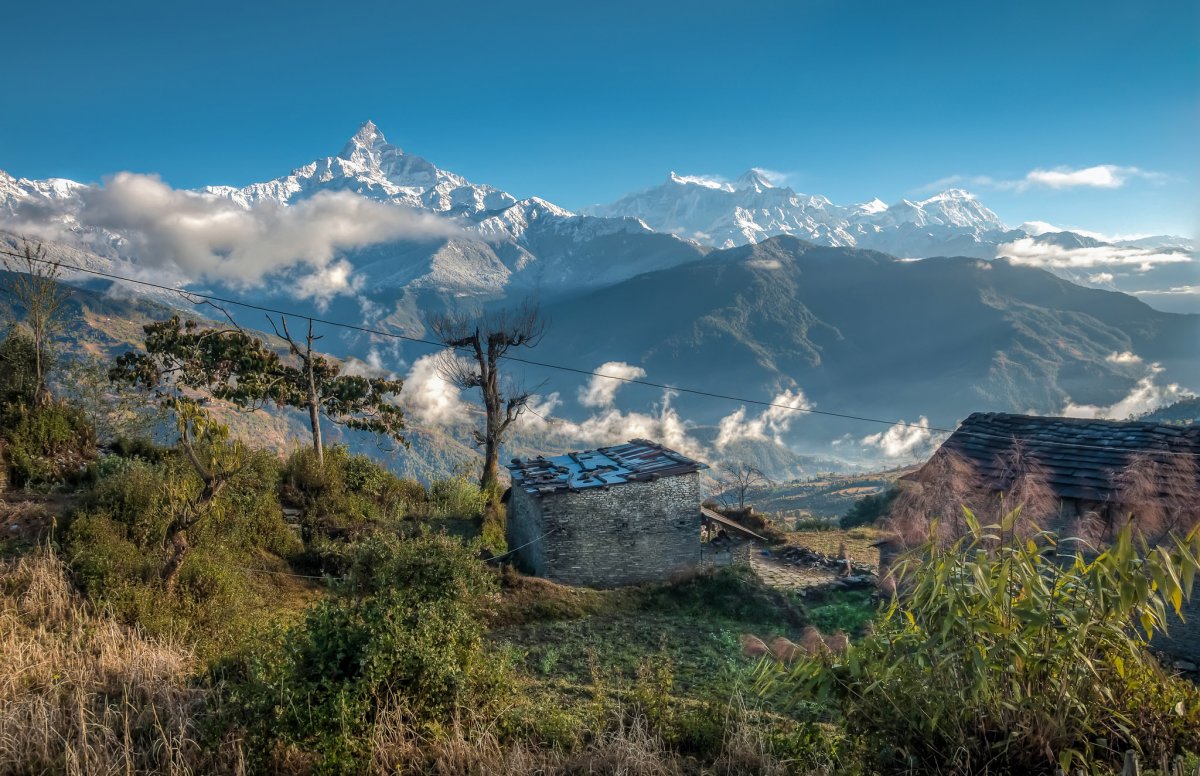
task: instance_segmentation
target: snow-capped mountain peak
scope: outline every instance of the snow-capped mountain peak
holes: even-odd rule
[[[744,173],[735,181],[735,189],[753,189],[758,190],[771,189],[775,187],[759,168],[751,168]]]
[[[353,162],[364,167],[379,169],[385,156],[403,156],[403,151],[398,147],[390,144],[372,120],[367,120],[347,142],[339,154],[338,158]]]
[[[769,174],[760,168],[752,168],[731,184],[704,176],[688,176],[672,172],[665,185],[631,194],[611,204],[584,210],[592,215],[637,217],[656,230],[676,234],[717,247],[755,243],[776,235],[787,234],[825,245],[869,247],[905,256],[924,255],[929,250],[928,242],[953,238],[976,242],[982,234],[1007,229],[999,217],[964,189],[950,189],[920,201],[903,200],[890,206],[876,198],[860,205],[838,206],[823,196],[801,194],[786,186],[772,184]]]
[[[887,210],[888,206],[885,202],[878,198],[873,199],[855,206],[856,210],[861,213],[870,215],[882,212]]]

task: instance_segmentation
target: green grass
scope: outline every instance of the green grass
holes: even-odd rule
[[[498,613],[489,638],[499,647],[511,650],[524,674],[569,702],[591,687],[598,676],[611,685],[631,684],[648,659],[666,659],[671,665],[674,695],[695,700],[726,702],[754,661],[743,655],[739,638],[748,632],[768,639],[780,634],[796,639],[807,621],[803,610],[782,594],[764,586],[748,572],[728,569],[666,585],[610,591],[596,591],[561,587],[539,580],[522,579],[509,587],[506,597],[517,599]],[[541,601],[540,608],[532,612],[528,604],[534,597]],[[505,622],[507,614],[519,615],[519,622]]]
[[[873,599],[871,591],[862,590],[832,592],[819,603],[811,604],[807,611],[812,624],[825,635],[840,630],[846,632],[853,640],[864,635],[867,623],[872,620],[877,610],[877,605]]]

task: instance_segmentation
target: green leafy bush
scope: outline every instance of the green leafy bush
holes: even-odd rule
[[[428,499],[424,488],[417,482],[399,478],[377,462],[364,455],[350,453],[345,446],[337,445],[325,449],[324,464],[319,463],[313,450],[308,447],[300,448],[290,456],[284,466],[284,495],[290,501],[304,507],[306,527],[312,535],[339,538],[351,538],[380,524],[393,523],[421,514]]]
[[[273,741],[291,744],[320,755],[320,772],[352,772],[363,768],[373,725],[384,716],[401,715],[407,723],[435,736],[453,722],[460,708],[483,709],[501,693],[507,674],[502,661],[490,660],[482,639],[482,612],[494,591],[494,578],[475,557],[471,549],[446,536],[429,534],[407,540],[379,533],[354,544],[347,562],[345,577],[334,582],[335,596],[311,607],[302,625],[282,636],[279,649],[265,656],[247,655],[240,664],[223,666],[220,674],[229,681],[229,701],[235,719],[265,751]]]
[[[252,587],[252,569],[262,566],[264,557],[288,557],[300,552],[300,544],[284,523],[277,496],[279,464],[269,452],[245,452],[238,471],[218,496],[211,513],[188,532],[191,549],[180,570],[178,583],[172,592],[164,590],[160,575],[169,555],[166,541],[173,510],[202,487],[192,468],[177,452],[154,464],[138,458],[104,457],[92,468],[96,482],[86,497],[84,506],[72,519],[63,544],[77,585],[93,600],[125,622],[137,623],[152,633],[192,636],[211,649],[238,640],[253,621],[254,609],[262,600]]]
[[[37,389],[36,360],[35,346],[33,340],[18,329],[12,328],[0,343],[0,411],[6,419],[16,408],[31,406],[34,402]]]
[[[998,526],[981,527],[968,511],[969,534],[948,547],[925,546],[902,579],[903,595],[876,621],[873,633],[843,653],[800,659],[790,668],[764,662],[760,674],[760,688],[786,703],[817,698],[829,700],[838,710],[848,734],[873,761],[866,766],[896,772],[985,773],[1049,773],[1118,769],[1128,749],[1139,750],[1150,762],[1200,747],[1200,694],[1193,685],[1165,676],[1145,648],[1151,633],[1164,629],[1168,608],[1178,609],[1200,567],[1200,535],[1152,550],[1136,546],[1128,526],[1096,560],[1058,558],[1053,537],[1040,532],[1030,539],[1012,538],[1017,512]]]
[[[855,502],[849,510],[840,519],[839,524],[842,529],[849,529],[873,524],[886,516],[900,489],[893,487],[880,494],[867,495]]]
[[[96,455],[96,441],[94,429],[84,415],[74,406],[64,403],[53,402],[44,406],[24,405],[12,411],[5,455],[8,463],[11,482],[15,485],[50,485],[79,479],[86,473],[87,465]]]

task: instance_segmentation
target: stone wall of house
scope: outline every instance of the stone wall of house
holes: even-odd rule
[[[528,572],[565,584],[604,587],[663,580],[673,573],[697,566],[701,559],[699,474],[691,473],[648,481],[534,496],[515,486],[511,493],[507,523],[507,540],[520,566]]]

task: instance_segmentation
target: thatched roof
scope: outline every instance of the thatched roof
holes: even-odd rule
[[[993,490],[1008,490],[1016,474],[1011,463],[1015,454],[1039,470],[1039,475],[1058,498],[1102,502],[1121,501],[1121,492],[1127,485],[1122,478],[1131,470],[1141,468],[1153,481],[1148,488],[1164,499],[1197,498],[1200,491],[1200,425],[1183,426],[1157,423],[1032,416],[1002,413],[976,413],[966,418],[934,455],[956,455],[971,464],[982,483]],[[934,468],[927,463],[921,470],[900,479],[924,483]]]

